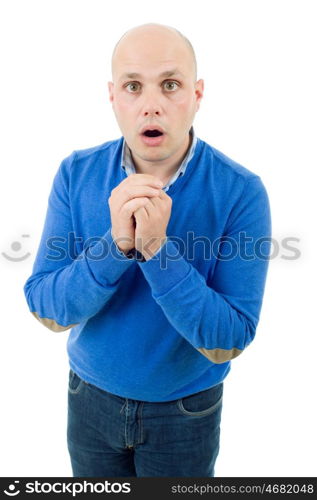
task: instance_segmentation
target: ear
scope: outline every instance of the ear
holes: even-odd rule
[[[199,109],[201,100],[203,96],[204,88],[204,81],[202,78],[195,83],[196,107],[196,112]]]
[[[108,83],[109,99],[112,104],[114,97],[114,86],[113,82],[109,81]]]

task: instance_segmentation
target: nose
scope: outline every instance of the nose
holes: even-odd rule
[[[147,117],[150,116],[160,116],[162,113],[162,108],[159,102],[159,97],[154,95],[154,92],[148,92],[144,97],[143,107],[142,112],[143,116]]]

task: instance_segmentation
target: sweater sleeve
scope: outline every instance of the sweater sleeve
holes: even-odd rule
[[[94,316],[110,299],[117,290],[121,276],[135,261],[119,251],[112,238],[110,226],[102,238],[94,239],[94,243],[87,246],[75,259],[71,249],[71,237],[74,233],[69,195],[69,171],[76,155],[75,151],[62,162],[54,178],[49,198],[44,227],[31,275],[27,280],[24,286],[24,292],[30,312],[45,326],[53,331],[64,331]]]
[[[144,263],[138,262],[151,288],[152,296],[162,309],[171,325],[204,356],[214,363],[226,362],[241,354],[254,338],[262,304],[271,245],[271,221],[269,201],[266,190],[259,176],[253,176],[246,185],[238,203],[232,209],[225,233],[213,253],[216,263],[212,275],[206,280],[180,253],[173,241],[169,238],[154,257]]]

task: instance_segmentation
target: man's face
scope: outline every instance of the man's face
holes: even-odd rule
[[[177,154],[189,140],[188,133],[202,97],[203,89],[203,80],[195,81],[195,73],[192,56],[184,41],[171,32],[148,31],[144,33],[131,33],[118,45],[113,64],[113,82],[108,82],[110,99],[120,129],[128,145],[136,158],[152,162],[167,160]],[[145,138],[141,131],[148,126],[152,128],[158,127],[165,133],[157,140]]]

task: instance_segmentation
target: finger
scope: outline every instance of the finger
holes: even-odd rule
[[[167,195],[167,193],[162,190],[161,189],[159,195],[158,200],[161,202],[167,207],[172,207],[172,199],[171,197]]]
[[[158,196],[154,198],[150,198],[150,199],[153,204],[153,205],[158,206],[163,205],[161,204],[167,201],[172,201],[172,199],[161,189],[160,191],[159,189],[159,194]]]
[[[144,206],[149,202],[149,198],[145,197],[141,197],[139,198],[135,198],[127,202],[122,206],[121,210],[122,216],[123,214],[126,218],[130,218],[136,211]]]
[[[136,185],[130,185],[123,188],[120,194],[121,196],[129,198],[126,200],[131,199],[137,197],[145,196],[150,197],[155,196],[159,196],[160,192],[160,188],[154,188],[150,186]]]
[[[120,210],[123,205],[128,201],[140,197],[145,197],[149,198],[154,197],[159,197],[159,188],[154,188],[147,186],[129,185],[131,186],[122,186],[121,191],[117,192],[115,200],[113,200],[118,210]]]
[[[164,200],[170,199],[170,195],[169,197],[166,192],[162,189],[160,189],[159,197]]]
[[[163,184],[158,177],[155,176],[150,174],[139,174],[135,173],[137,174],[132,174],[127,177],[122,183],[134,185],[145,185],[153,187],[157,187],[159,188],[163,187]]]
[[[148,219],[148,214],[145,208],[145,206],[141,207],[137,210],[134,212],[134,216],[137,223],[142,223],[142,220],[144,220],[144,218]]]
[[[154,197],[156,198],[149,198],[149,199],[148,203],[144,205],[144,207],[149,217],[155,213],[157,213],[160,208],[162,205],[162,200],[158,197]]]

